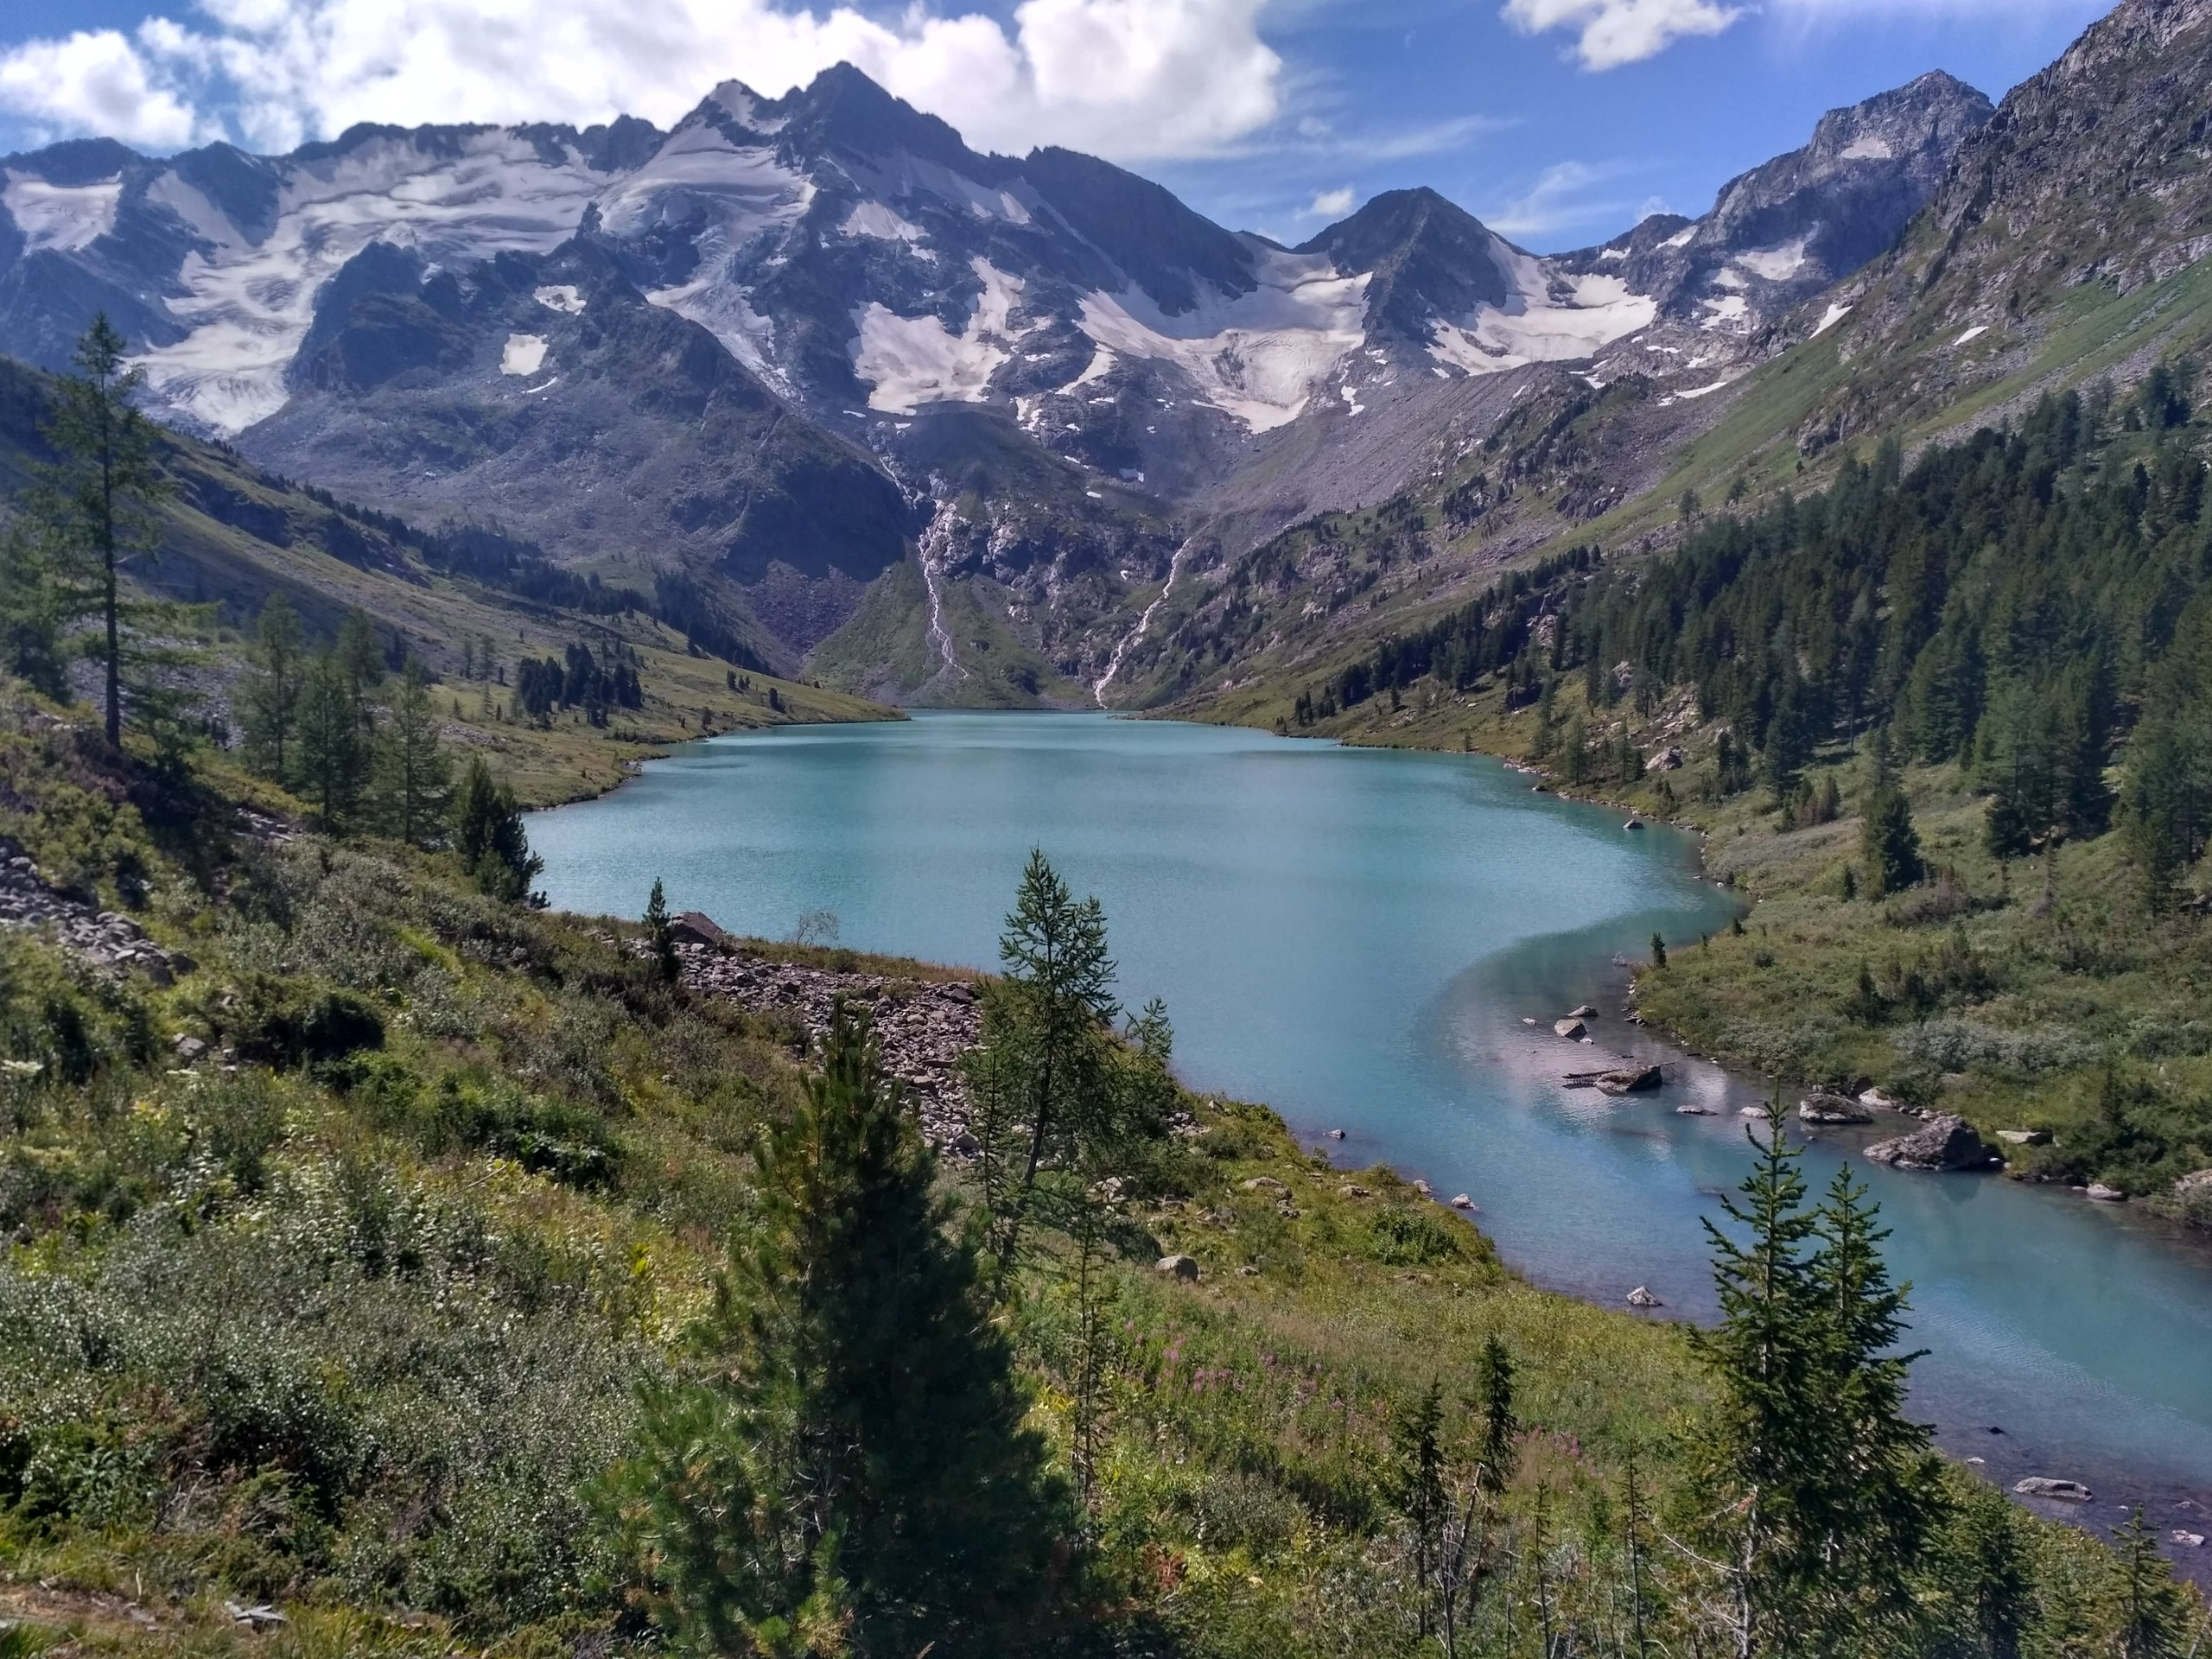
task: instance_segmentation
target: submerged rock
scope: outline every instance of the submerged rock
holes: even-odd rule
[[[1919,1130],[1868,1146],[1863,1154],[1868,1160],[1901,1169],[1940,1172],[1955,1172],[1986,1168],[1993,1160],[1993,1155],[1975,1131],[1956,1115],[1937,1115]]]

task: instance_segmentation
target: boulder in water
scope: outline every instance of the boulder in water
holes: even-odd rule
[[[2012,1490],[2018,1495],[2076,1502],[2088,1502],[2092,1497],[2091,1490],[2082,1483],[2070,1479],[2044,1477],[2028,1477],[2016,1483]]]
[[[1802,1122],[1813,1126],[1864,1124],[1872,1122],[1871,1113],[1856,1101],[1844,1095],[1825,1091],[1815,1091],[1802,1099],[1797,1114]]]
[[[1954,1172],[1986,1168],[1993,1160],[1993,1154],[1974,1129],[1960,1116],[1947,1114],[1936,1116],[1917,1131],[1867,1146],[1863,1154],[1870,1160],[1907,1170]]]
[[[1640,1308],[1656,1308],[1664,1306],[1663,1302],[1647,1287],[1640,1286],[1632,1289],[1627,1295],[1625,1300],[1630,1306]]]
[[[1655,1065],[1638,1068],[1629,1068],[1604,1073],[1595,1079],[1595,1086],[1607,1095],[1615,1096],[1653,1091],[1662,1087],[1664,1080],[1661,1067]]]
[[[1586,1027],[1580,1018],[1568,1018],[1556,1021],[1553,1027],[1556,1036],[1571,1040],[1582,1039],[1586,1033]]]

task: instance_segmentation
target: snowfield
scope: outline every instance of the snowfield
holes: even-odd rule
[[[1294,421],[1347,355],[1364,344],[1363,316],[1369,275],[1341,276],[1325,256],[1303,256],[1256,245],[1258,289],[1233,299],[1210,289],[1190,312],[1168,317],[1143,289],[1134,285],[1118,293],[1093,292],[1082,300],[1080,327],[1097,344],[1126,357],[1169,361],[1182,368],[1199,389],[1199,401],[1226,412],[1256,434]]]
[[[8,169],[0,190],[0,201],[26,238],[26,252],[48,249],[68,253],[86,248],[114,228],[122,188],[121,177],[84,186],[58,187],[30,174]]]
[[[140,359],[156,400],[192,425],[228,437],[276,412],[289,394],[285,374],[311,322],[316,294],[338,270],[375,239],[415,250],[430,264],[472,262],[506,251],[547,253],[569,238],[606,181],[571,151],[560,164],[549,164],[528,141],[512,133],[493,130],[466,136],[457,155],[420,147],[410,137],[378,137],[340,155],[285,162],[275,228],[257,245],[199,191],[168,174],[149,194],[179,213],[210,246],[187,254],[179,279],[186,292],[164,302],[191,331],[175,344],[152,348]]]
[[[537,373],[542,365],[547,353],[548,342],[543,336],[514,332],[507,337],[503,351],[499,372],[504,375],[527,377]]]
[[[872,301],[855,315],[858,333],[853,346],[856,376],[872,385],[868,406],[878,412],[910,415],[924,404],[945,401],[981,402],[987,397],[991,378],[1013,355],[1009,317],[1023,283],[977,255],[970,264],[983,289],[964,330],[956,335],[934,315],[906,318]]]
[[[1573,360],[1591,357],[1606,345],[1648,327],[1657,317],[1656,301],[1632,292],[1622,278],[1601,274],[1569,277],[1573,298],[1563,302],[1552,298],[1552,278],[1541,261],[1494,239],[1491,251],[1513,289],[1503,309],[1484,307],[1458,323],[1439,322],[1429,352],[1433,359],[1474,376],[1504,372],[1532,363]]]

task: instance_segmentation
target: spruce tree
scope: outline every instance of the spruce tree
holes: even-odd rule
[[[304,638],[296,611],[281,590],[275,590],[264,601],[257,626],[254,660],[239,684],[238,702],[248,766],[260,776],[280,781],[288,779],[297,759],[294,741],[308,664]]]
[[[0,671],[22,679],[41,695],[59,701],[68,696],[68,680],[62,632],[69,619],[64,592],[30,527],[18,521],[0,528]]]
[[[53,411],[41,430],[57,461],[41,468],[29,502],[32,518],[52,555],[73,569],[60,572],[71,616],[91,615],[99,619],[105,737],[111,747],[120,746],[128,604],[120,589],[120,565],[134,553],[151,551],[156,538],[156,508],[174,492],[158,461],[156,430],[134,404],[144,372],[125,364],[127,342],[102,310],[74,347],[73,370],[55,380]]]
[[[432,701],[427,671],[410,657],[376,743],[377,782],[383,823],[388,833],[413,846],[429,848],[442,840],[449,817],[454,793],[451,766],[442,747],[440,720]]]
[[[1892,782],[1877,785],[1862,810],[1862,857],[1867,870],[1867,891],[1870,898],[1882,898],[1912,887],[1923,878],[1923,868],[1918,840],[1908,801],[1898,785]]]
[[[346,673],[334,653],[318,656],[305,677],[299,703],[297,791],[308,801],[326,829],[340,834],[354,826],[371,770],[372,754]]]
[[[662,880],[657,877],[652,886],[643,918],[652,960],[659,977],[665,982],[673,982],[678,977],[679,963]]]
[[[464,868],[482,893],[507,902],[543,902],[529,886],[543,868],[543,860],[531,852],[521,812],[510,786],[494,781],[482,757],[471,757],[454,803],[454,848]]]
[[[648,1397],[638,1452],[613,1486],[629,1538],[656,1593],[655,1614],[680,1646],[710,1652],[895,1656],[1004,1653],[1036,1616],[1065,1522],[1064,1493],[1047,1474],[1044,1446],[1021,1426],[1027,1408],[1005,1341],[991,1324],[974,1255],[948,1236],[950,1217],[911,1116],[880,1075],[865,1020],[838,1007],[821,1058],[790,1122],[769,1128],[756,1155],[757,1222],[733,1247],[715,1312],[698,1333],[693,1377]]]
[[[2126,1525],[2112,1528],[2120,1573],[2117,1659],[2177,1659],[2181,1651],[2180,1637],[2187,1620],[2186,1604],[2173,1580],[2171,1567],[2158,1550],[2156,1535],[2145,1525],[2143,1510],[2138,1505]]]
[[[1114,963],[1107,954],[1105,917],[1096,898],[1077,901],[1040,850],[1033,850],[1001,942],[1001,978],[986,991],[981,1044],[965,1060],[982,1154],[979,1166],[993,1248],[1001,1281],[1009,1271],[1035,1206],[1038,1176],[1048,1160],[1073,1160],[1090,1144],[1110,1138],[1122,1126],[1112,1036]]]
[[[1818,1568],[1819,1492],[1804,1490],[1820,1465],[1814,1414],[1825,1341],[1820,1286],[1809,1257],[1816,1220],[1806,1207],[1800,1148],[1789,1145],[1778,1096],[1766,1118],[1766,1135],[1751,1136],[1758,1160],[1733,1197],[1722,1200],[1726,1216],[1745,1236],[1741,1242],[1707,1220],[1722,1321],[1713,1332],[1692,1332],[1691,1341],[1714,1374],[1718,1393],[1707,1430],[1692,1443],[1696,1532],[1723,1571],[1731,1645],[1738,1659],[1791,1650],[1790,1635],[1809,1580]]]
[[[1815,1587],[1827,1632],[1878,1645],[1915,1616],[1906,1572],[1922,1556],[1940,1519],[1939,1468],[1930,1447],[1931,1430],[1904,1415],[1910,1367],[1925,1351],[1901,1351],[1909,1287],[1892,1285],[1879,1248],[1889,1231],[1878,1226],[1866,1189],[1847,1166],[1837,1171],[1816,1213],[1809,1287],[1820,1306],[1821,1341],[1814,1390],[1817,1417],[1800,1487],[1805,1518],[1817,1529],[1818,1578]]]
[[[1418,1634],[1427,1639],[1435,1624],[1433,1587],[1443,1566],[1450,1501],[1446,1484],[1441,1383],[1434,1380],[1410,1406],[1401,1408],[1391,1427],[1392,1460],[1387,1477],[1387,1496],[1404,1524],[1414,1558]]]

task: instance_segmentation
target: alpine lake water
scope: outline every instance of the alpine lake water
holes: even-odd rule
[[[1164,997],[1175,1027],[1177,1070],[1192,1088],[1272,1105],[1308,1143],[1352,1166],[1384,1162],[1446,1194],[1468,1192],[1507,1261],[1537,1284],[1618,1307],[1637,1285],[1662,1299],[1662,1319],[1713,1313],[1703,1228],[1749,1163],[1741,1108],[1762,1098],[1759,1085],[1675,1054],[1621,1017],[1626,977],[1616,957],[1643,957],[1655,931],[1679,950],[1729,924],[1736,901],[1699,875],[1694,839],[1660,826],[1628,833],[1620,813],[1532,792],[1528,779],[1485,757],[1353,749],[1245,730],[1079,715],[923,713],[903,723],[790,728],[696,743],[603,798],[532,816],[529,827],[555,906],[635,918],[658,875],[675,909],[701,909],[737,933],[788,938],[804,913],[833,911],[844,945],[986,969],[1029,849],[1041,847],[1073,887],[1103,902],[1125,1005]],[[1912,1285],[1915,1405],[1944,1446],[2007,1484],[2029,1473],[2085,1480],[2093,1503],[2037,1506],[2102,1530],[2139,1501],[2162,1535],[2212,1522],[2212,1251],[2145,1215],[1992,1176],[1894,1173],[1854,1154],[1890,1126],[1815,1135],[1806,1169],[1816,1189],[1849,1158],[1880,1202],[1892,1270]],[[1617,1099],[1560,1082],[1615,1055],[1672,1060],[1662,1092]],[[1554,1036],[1552,1020],[1586,1001],[1599,1007],[1587,1047]],[[2179,1565],[2202,1579],[2212,1549],[2180,1549]]]

